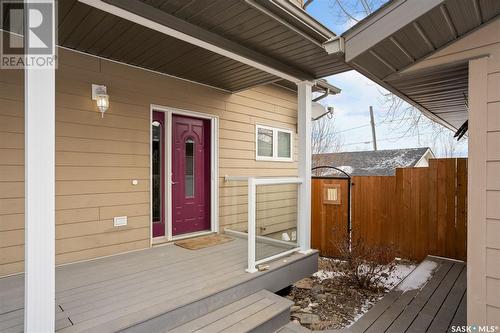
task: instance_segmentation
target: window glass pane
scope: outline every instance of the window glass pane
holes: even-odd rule
[[[258,131],[258,156],[267,157],[272,157],[273,155],[273,131],[269,129],[259,128]]]
[[[291,135],[290,133],[278,131],[278,157],[283,158],[290,158],[291,156]]]
[[[194,141],[190,138],[186,140],[185,147],[185,197],[194,197]]]
[[[162,130],[160,122],[156,121],[152,125],[152,169],[153,185],[152,183],[153,191],[153,201],[152,205],[153,215],[153,221],[161,221],[162,198],[161,183],[161,167],[162,169],[161,160],[161,147],[162,149],[161,140],[161,132]]]
[[[327,196],[326,200],[331,201],[337,201],[337,188],[328,188],[327,191]]]

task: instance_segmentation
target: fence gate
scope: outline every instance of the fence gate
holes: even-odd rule
[[[338,256],[337,245],[339,241],[346,240],[349,230],[349,182],[348,178],[326,177],[319,176],[312,179],[312,233],[311,237],[312,243],[312,247],[319,250],[321,255],[334,257]]]

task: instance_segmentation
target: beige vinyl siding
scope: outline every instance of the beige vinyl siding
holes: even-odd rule
[[[410,70],[429,68],[469,60],[469,190],[468,213],[468,298],[468,322],[472,325],[488,324],[500,326],[500,251],[500,106],[500,34],[500,19],[497,19],[459,40],[414,66]]]
[[[290,129],[296,133],[296,93],[272,85],[264,86],[234,94],[66,50],[59,48],[59,68],[56,73],[56,259],[59,264],[94,258],[149,247],[150,241],[150,167],[150,104],[212,114],[219,117],[219,170],[220,230],[227,226],[246,225],[246,184],[239,182],[224,182],[224,175],[271,176],[297,176],[297,137],[294,133],[294,162],[255,162],[255,123]],[[24,146],[23,71],[2,70],[0,77],[0,276],[22,271],[24,267]],[[110,108],[102,120],[90,96],[92,83],[107,85],[110,98]],[[276,214],[293,211],[296,207],[286,207],[292,202],[285,198],[275,198]],[[128,226],[118,228],[113,226],[113,216],[128,215]],[[130,182],[134,179],[140,180],[136,187]],[[276,218],[269,221],[283,223],[283,219]]]
[[[258,186],[256,194],[256,235],[270,235],[278,233],[277,237],[281,236],[281,232],[297,230],[297,201],[298,185],[294,184],[288,184],[284,185],[272,185]],[[235,182],[240,186],[226,187],[221,191],[220,212],[221,225],[232,230],[247,232],[247,215],[248,211],[247,198],[247,187],[245,182]]]
[[[497,42],[487,46],[489,57],[470,61],[470,75],[471,113],[470,117],[472,125],[470,129],[470,165],[475,164],[469,176],[470,184],[476,193],[470,193],[469,204],[470,215],[469,222],[469,259],[468,267],[470,271],[469,286],[469,292],[474,302],[468,306],[471,313],[469,323],[484,323],[490,325],[500,325],[500,319],[498,315],[500,311],[500,275],[500,244],[498,240],[500,220],[500,126],[498,120],[500,116],[500,61],[500,37]],[[476,149],[479,153],[471,151]]]
[[[499,227],[500,223],[500,60],[500,38],[497,31],[497,35],[498,39],[493,52],[488,60],[488,73],[487,84],[488,88],[487,99],[487,118],[486,141],[487,148],[486,167],[486,231],[487,235],[486,248],[486,292],[487,296],[486,303],[487,304],[486,315],[488,324],[500,326],[500,244],[498,240],[500,237]],[[497,229],[495,240],[488,236],[490,231]]]
[[[24,244],[24,135],[23,103],[20,101],[24,98],[22,88],[23,72],[16,70],[0,70],[0,192],[0,275],[7,274],[23,270]]]
[[[487,325],[500,325],[500,245],[498,240],[500,233],[500,103],[500,38],[496,32],[496,42],[480,48],[488,51],[489,57],[485,58],[483,69],[484,73],[483,82],[472,82],[470,83],[486,86],[484,105],[480,110],[486,112],[484,128],[476,129],[479,133],[474,137],[482,136],[483,142],[471,142],[471,149],[477,148],[477,144],[485,145],[483,168],[482,173],[485,180],[484,194],[482,197],[485,202],[480,205],[485,206],[484,219],[479,221],[470,221],[470,227],[480,228],[485,234],[485,244],[477,244],[470,238],[472,251],[478,251],[482,257],[482,262],[472,264],[471,274],[481,271],[484,275],[482,285],[484,296],[484,305],[478,310],[483,312]],[[493,23],[496,29],[500,29],[500,21],[498,20]],[[471,293],[479,293],[481,289],[475,289],[473,284]],[[470,321],[477,322],[473,316]],[[484,222],[483,226],[477,225]]]

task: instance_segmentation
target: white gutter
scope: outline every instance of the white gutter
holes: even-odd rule
[[[246,3],[262,12],[277,21],[281,24],[292,30],[306,39],[320,47],[322,47],[322,44],[316,40],[301,31],[284,20],[277,15],[273,13],[263,6],[257,3],[253,0],[245,0]]]
[[[333,55],[339,56],[344,54],[345,52],[345,42],[344,37],[340,36],[337,36],[325,42],[322,46],[328,54]]]

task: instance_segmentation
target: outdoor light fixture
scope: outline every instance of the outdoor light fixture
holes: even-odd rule
[[[100,85],[92,84],[92,99],[95,100],[98,108],[101,113],[101,117],[103,118],[104,117],[104,113],[108,110],[109,106],[109,97],[107,93],[107,87],[104,85]]]

